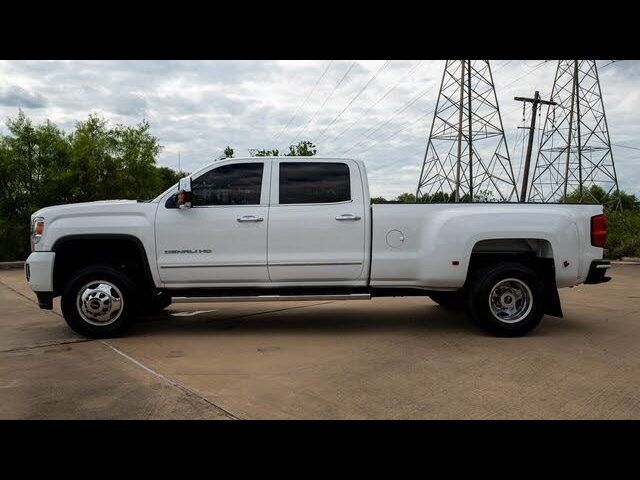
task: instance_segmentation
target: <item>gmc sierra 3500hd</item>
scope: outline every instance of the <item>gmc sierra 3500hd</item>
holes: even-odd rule
[[[91,338],[120,335],[138,313],[161,310],[173,302],[347,299],[367,299],[378,296],[426,295],[445,308],[466,308],[472,319],[491,332],[505,336],[523,335],[538,325],[544,314],[562,316],[557,288],[610,280],[604,275],[610,263],[602,259],[606,236],[606,219],[601,205],[495,203],[371,204],[364,162],[358,160],[308,157],[253,158],[221,160],[199,170],[151,201],[103,201],[46,207],[34,213],[31,220],[32,252],[25,264],[27,278],[42,308],[51,310],[53,298],[59,295],[65,320],[74,331]]]

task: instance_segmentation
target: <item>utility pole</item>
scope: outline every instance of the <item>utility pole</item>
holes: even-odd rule
[[[515,97],[514,100],[528,103],[532,103],[532,108],[531,123],[529,129],[528,145],[526,154],[522,184],[520,198],[520,202],[525,202],[527,193],[530,165],[536,120],[537,109],[539,104],[550,105],[556,105],[556,103],[552,101],[548,101],[540,99],[539,91],[535,91],[534,98],[520,97]],[[525,127],[517,127],[520,128],[527,128]]]

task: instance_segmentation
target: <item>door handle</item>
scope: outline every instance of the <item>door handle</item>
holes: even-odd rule
[[[341,221],[357,221],[361,219],[361,217],[357,215],[349,214],[343,214],[335,217],[336,220]]]
[[[264,220],[263,217],[256,216],[252,215],[245,215],[247,216],[238,217],[237,220],[239,222],[261,222]]]

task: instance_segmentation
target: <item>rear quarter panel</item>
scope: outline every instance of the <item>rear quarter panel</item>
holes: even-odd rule
[[[602,250],[590,246],[590,217],[602,212],[602,207],[595,205],[517,204],[373,204],[372,213],[373,227],[371,281],[371,286],[412,286],[437,289],[456,289],[462,287],[466,278],[470,259],[474,247],[479,241],[495,239],[539,239],[549,241],[556,268],[556,282],[559,287],[572,286],[585,280],[591,259],[602,258]],[[405,239],[399,245],[393,246],[393,237],[401,236]]]

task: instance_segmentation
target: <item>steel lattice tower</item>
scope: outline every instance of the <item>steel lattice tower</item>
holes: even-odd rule
[[[445,67],[416,194],[417,201],[434,201],[433,194],[444,194],[456,201],[473,201],[481,198],[489,200],[508,201],[516,197],[516,183],[506,141],[489,61],[485,60],[447,60]]]
[[[606,194],[615,194],[614,199],[618,207],[618,183],[611,149],[611,145],[597,68],[595,60],[559,60],[551,97],[557,104],[548,108],[529,194],[529,201],[552,202],[574,197],[579,202],[600,202],[592,195],[591,186],[596,185],[602,188]]]

